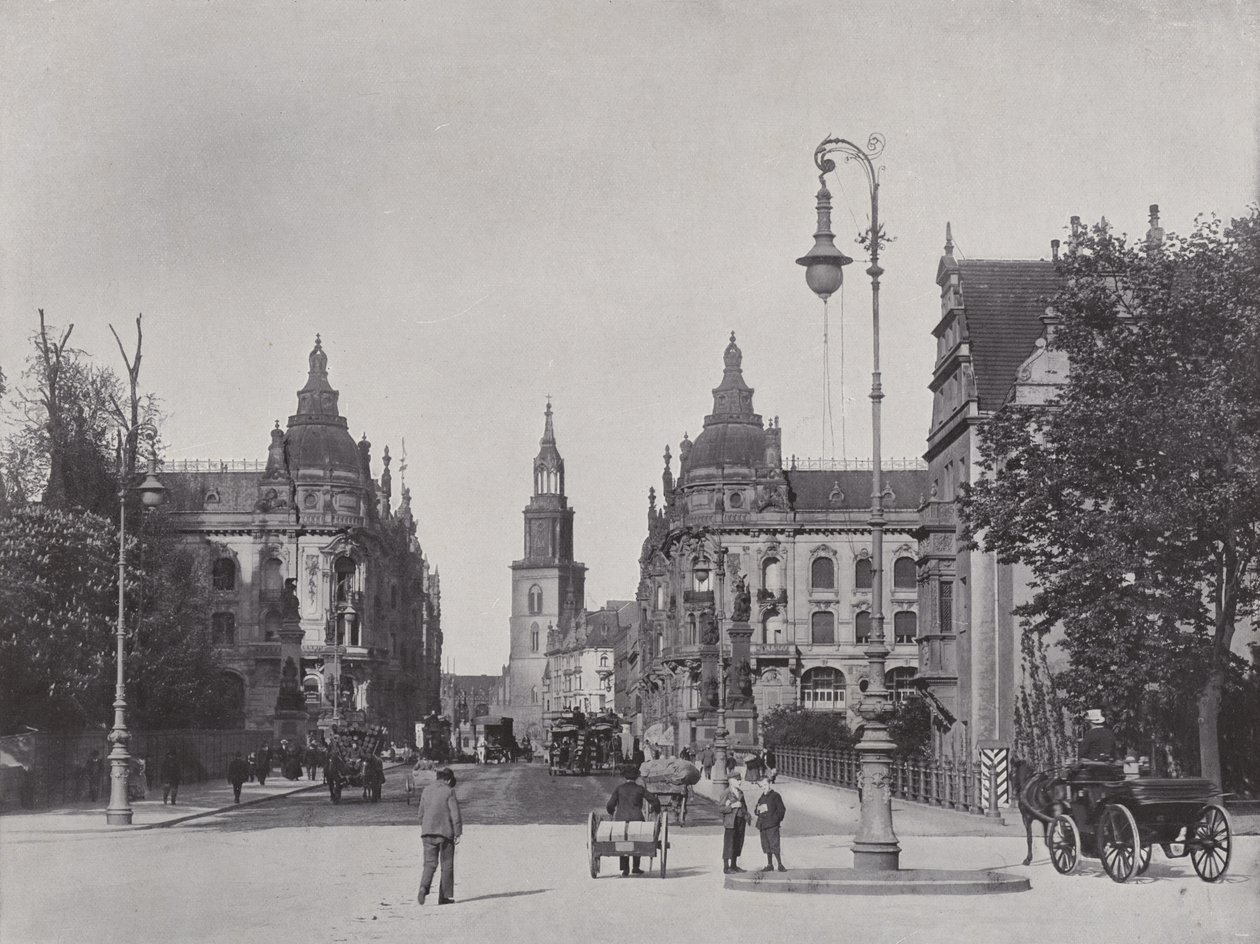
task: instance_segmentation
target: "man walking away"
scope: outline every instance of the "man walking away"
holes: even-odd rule
[[[777,758],[772,747],[767,747],[763,756],[768,782],[772,784],[776,781],[778,772]]]
[[[241,751],[237,751],[227,767],[227,779],[233,790],[235,804],[240,802],[242,786],[249,777],[249,765],[242,757]]]
[[[710,781],[712,769],[715,763],[715,753],[711,745],[704,747],[701,757],[701,763],[705,779]]]
[[[269,776],[271,767],[271,750],[268,743],[264,743],[255,754],[255,764],[257,780],[260,786],[265,786],[266,778]]]
[[[96,802],[99,796],[102,776],[102,761],[100,751],[94,749],[85,765],[84,772],[90,801]]]
[[[307,769],[308,780],[315,781],[322,760],[320,750],[316,743],[312,741],[308,745],[305,752],[305,765]]]
[[[624,782],[614,790],[606,806],[606,810],[618,822],[645,822],[643,807],[645,803],[655,812],[660,812],[660,804],[657,798],[637,782],[640,772],[638,765],[629,764],[623,770]],[[631,856],[619,856],[619,863],[622,877],[627,877],[631,872]],[[645,874],[640,866],[642,857],[633,856],[633,875]]]
[[[438,905],[453,903],[454,881],[454,848],[462,836],[462,822],[459,805],[454,790],[456,779],[454,773],[444,766],[435,772],[436,780],[423,789],[419,804],[419,813],[424,851],[423,870],[416,902],[423,905],[430,890],[432,878],[441,864]]]
[[[163,804],[175,805],[181,780],[179,762],[174,748],[169,748],[160,766],[160,777],[163,788]]]
[[[738,772],[732,771],[729,775],[727,788],[720,801],[720,810],[722,814],[724,827],[723,850],[724,874],[744,872],[738,865],[737,860],[742,851],[747,817],[747,808],[740,787],[740,776]]]
[[[766,854],[767,863],[762,872],[774,871],[774,858],[778,859],[778,871],[782,872],[786,871],[782,861],[780,841],[780,826],[785,814],[785,808],[781,797],[768,780],[764,785],[764,791],[753,809],[756,815],[755,826],[759,832],[762,850]]]

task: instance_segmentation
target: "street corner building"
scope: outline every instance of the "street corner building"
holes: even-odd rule
[[[842,713],[851,726],[859,722],[855,710],[865,686],[873,609],[869,461],[791,459],[785,466],[778,418],[767,424],[753,409],[753,389],[744,381],[741,352],[733,333],[723,355],[723,376],[713,393],[713,408],[694,442],[684,434],[675,478],[667,446],[660,508],[654,489],[649,492],[648,534],[642,545],[637,601],[641,610],[638,632],[619,648],[619,711],[631,717],[635,736],[664,749],[714,740],[719,706],[723,705],[733,747],[758,744],[758,716],[777,706],[799,705],[809,710]],[[927,469],[915,459],[886,462],[884,502],[887,540],[881,565],[894,579],[885,582],[882,606],[890,649],[885,682],[898,698],[907,695],[918,664],[917,532],[920,507],[927,493]]]
[[[237,727],[294,737],[333,723],[388,726],[395,743],[410,742],[416,723],[439,708],[442,642],[440,578],[421,550],[405,479],[400,504],[393,508],[389,449],[384,450],[379,478],[373,477],[370,443],[365,436],[356,444],[338,407],[339,394],[328,382],[328,359],[318,336],[309,357],[309,374],[285,429],[276,422],[264,460],[190,460],[168,463],[162,476],[170,491],[173,523],[196,552],[211,582],[213,602],[207,617],[225,688],[235,702]]]

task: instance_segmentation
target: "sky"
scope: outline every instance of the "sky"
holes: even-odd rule
[[[107,325],[125,330],[144,312],[143,385],[163,398],[168,458],[265,458],[269,428],[293,412],[317,331],[352,434],[402,457],[425,552],[442,574],[445,653],[457,672],[495,672],[507,659],[511,561],[522,554],[522,518],[549,393],[591,606],[635,595],[649,486],[660,487],[663,449],[700,430],[734,330],[760,414],[781,417],[785,456],[869,456],[870,285],[855,264],[829,314],[834,436],[824,434],[821,307],[793,262],[813,245],[816,145],[826,136],[886,135],[879,214],[894,241],[883,256],[884,457],[918,457],[925,450],[939,293],[934,280],[947,220],[964,258],[1046,258],[1073,214],[1140,236],[1155,202],[1167,230],[1188,231],[1197,214],[1240,215],[1258,194],[1260,8],[1249,2],[767,2],[424,2],[74,3],[15,0],[0,9],[0,370],[16,376],[40,307],[91,354],[122,369]],[[868,224],[869,198],[861,171],[850,163],[829,178],[838,246],[862,260],[853,237]]]

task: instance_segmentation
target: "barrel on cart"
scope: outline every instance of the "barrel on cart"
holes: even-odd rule
[[[668,816],[663,812],[651,819],[640,822],[624,822],[608,819],[597,812],[591,812],[589,817],[587,846],[591,879],[597,878],[600,870],[600,858],[605,857],[637,856],[655,860],[661,878],[666,877],[669,827]]]

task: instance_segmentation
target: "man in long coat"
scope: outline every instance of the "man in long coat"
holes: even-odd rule
[[[419,802],[419,812],[424,850],[424,865],[417,898],[418,903],[423,905],[430,890],[432,880],[440,863],[439,905],[452,903],[454,886],[454,848],[462,836],[462,820],[458,801],[454,793],[455,775],[449,768],[443,767],[435,772],[436,780],[424,788]]]
[[[227,767],[227,779],[233,790],[235,804],[240,802],[242,786],[249,777],[249,765],[242,757],[241,752],[237,751]]]
[[[607,812],[612,815],[617,822],[645,822],[643,809],[644,803],[655,812],[659,812],[660,804],[656,797],[646,790],[644,786],[637,782],[640,772],[637,765],[627,765],[623,771],[624,782],[614,790],[606,806]],[[631,872],[630,856],[619,856],[619,863],[622,876],[627,877]],[[644,874],[640,866],[641,857],[633,856],[633,874]]]

